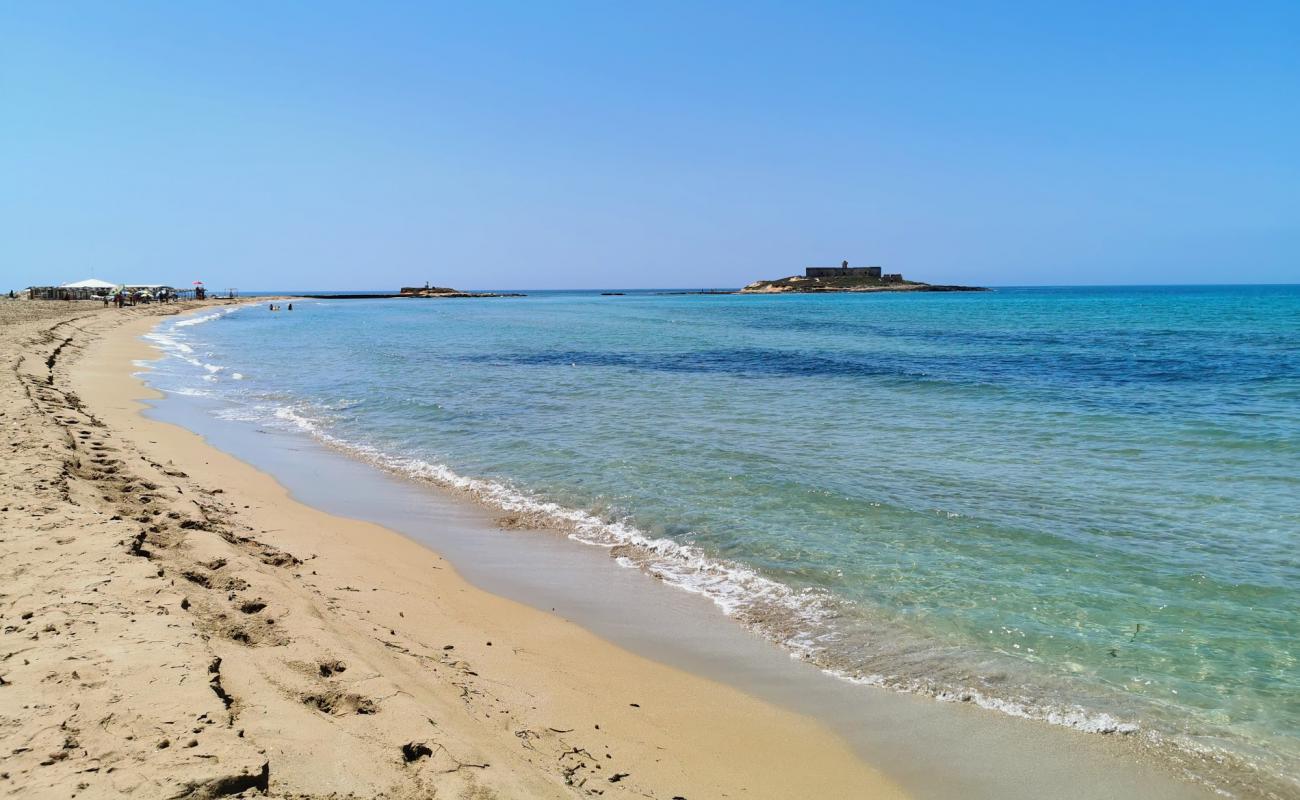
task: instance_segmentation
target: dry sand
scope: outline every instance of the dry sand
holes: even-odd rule
[[[559,618],[474,589],[434,552],[382,527],[329,515],[294,502],[273,479],[204,443],[197,435],[138,414],[146,389],[130,375],[132,361],[157,355],[138,338],[160,315],[195,308],[195,303],[123,310],[82,303],[4,301],[0,303],[0,440],[5,448],[0,487],[0,794],[17,797],[348,797],[531,798],[584,796],[674,798],[893,798],[901,791],[814,720],[776,708],[733,689],[630,654]]]

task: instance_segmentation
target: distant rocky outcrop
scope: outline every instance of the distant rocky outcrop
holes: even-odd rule
[[[445,287],[434,287],[427,284],[423,287],[401,287],[399,297],[450,298],[487,297],[516,297],[525,295],[514,293],[466,292]]]
[[[792,276],[771,280],[760,280],[749,284],[740,290],[740,294],[813,293],[878,292],[929,292],[988,291],[985,287],[950,285],[938,285],[906,280],[898,276],[880,277],[862,274],[849,274],[820,277]]]

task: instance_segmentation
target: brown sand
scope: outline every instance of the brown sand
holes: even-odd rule
[[[0,794],[27,797],[214,797],[219,796],[520,798],[585,796],[675,798],[893,798],[902,793],[819,724],[721,685],[630,654],[566,621],[470,587],[439,555],[382,527],[325,514],[293,501],[273,479],[205,444],[199,436],[138,414],[146,389],[130,375],[132,360],[157,355],[138,338],[162,314],[194,308],[194,304],[119,310],[88,303],[0,302],[0,433],[0,627]]]

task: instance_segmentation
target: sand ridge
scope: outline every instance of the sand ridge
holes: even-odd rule
[[[152,356],[138,337],[162,315],[191,309],[195,304],[116,310],[83,303],[0,302],[0,428],[7,451],[0,467],[0,794],[27,797],[579,797],[899,797],[901,792],[820,726],[731,689],[630,655],[567,622],[472,588],[437,554],[384,528],[325,514],[294,502],[270,477],[210,447],[190,432],[140,417],[137,399],[147,393],[130,375],[132,360]]]

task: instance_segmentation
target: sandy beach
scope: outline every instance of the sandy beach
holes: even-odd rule
[[[155,355],[139,337],[162,315],[193,309],[194,304],[116,310],[91,303],[0,303],[4,361],[0,426],[8,450],[3,466],[0,701],[0,792],[12,797],[214,797],[241,794],[289,797],[900,797],[898,788],[820,724],[717,683],[633,655],[564,620],[472,588],[435,552],[382,527],[332,516],[297,503],[272,478],[209,446],[198,435],[138,414],[147,390],[132,374],[134,361]]]

